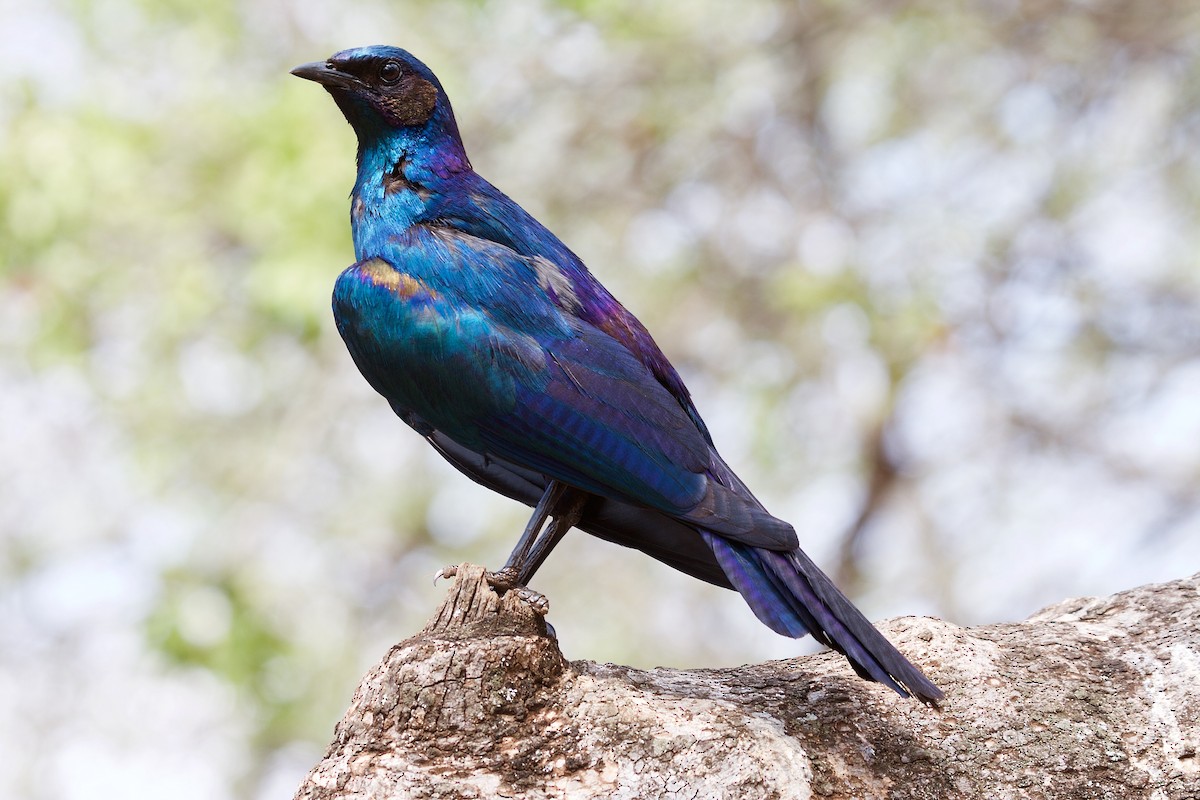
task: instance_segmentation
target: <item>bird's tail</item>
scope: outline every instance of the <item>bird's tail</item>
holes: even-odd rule
[[[911,695],[928,704],[936,704],[944,695],[919,669],[905,658],[861,613],[800,548],[784,552],[771,551],[735,542],[705,531],[701,531],[726,575],[760,620],[777,633],[798,638],[810,633],[818,640],[843,654],[861,677],[882,683],[906,697]]]

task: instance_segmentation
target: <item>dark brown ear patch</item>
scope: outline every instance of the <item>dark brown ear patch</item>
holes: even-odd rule
[[[404,76],[394,88],[382,94],[381,101],[385,112],[397,125],[408,126],[424,124],[431,116],[437,103],[438,91],[433,84],[417,75],[411,73]]]

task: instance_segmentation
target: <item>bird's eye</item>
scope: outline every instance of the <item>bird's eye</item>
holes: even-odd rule
[[[401,76],[402,69],[397,61],[388,60],[379,68],[379,79],[385,84],[393,84],[397,82]]]

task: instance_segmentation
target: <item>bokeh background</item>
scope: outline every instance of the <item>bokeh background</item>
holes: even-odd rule
[[[1056,600],[1193,574],[1200,565],[1200,6],[1189,0],[996,0],[965,3],[571,0],[316,3],[309,0],[0,0],[0,754],[0,796],[11,798],[285,798],[319,756],[361,673],[392,644],[417,630],[446,590],[430,578],[446,562],[502,563],[528,512],[461,479],[398,420],[353,369],[327,310],[333,278],[352,261],[346,197],[353,180],[354,138],[325,92],[286,71],[345,47],[384,42],[406,46],[432,66],[451,93],[474,166],[557,232],[650,328],[688,381],[725,457],[873,617],[923,612],[967,624],[1018,619]],[[537,576],[567,656],[650,667],[732,665],[811,650],[763,629],[735,595],[690,581],[640,555],[572,534]]]

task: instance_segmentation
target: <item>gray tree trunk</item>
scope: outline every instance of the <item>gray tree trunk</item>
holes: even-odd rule
[[[907,618],[882,623],[882,630],[948,693],[941,710],[928,708],[854,676],[839,654],[824,654],[725,670],[649,670],[565,660],[539,616],[511,593],[499,598],[482,580],[482,569],[464,565],[442,607],[422,632],[394,647],[361,683],[326,755],[296,793],[301,800],[423,798],[911,798],[1198,799],[1200,791],[1200,577],[1134,589],[1107,598],[1071,600],[1041,611],[1025,622],[962,628],[933,619]]]

